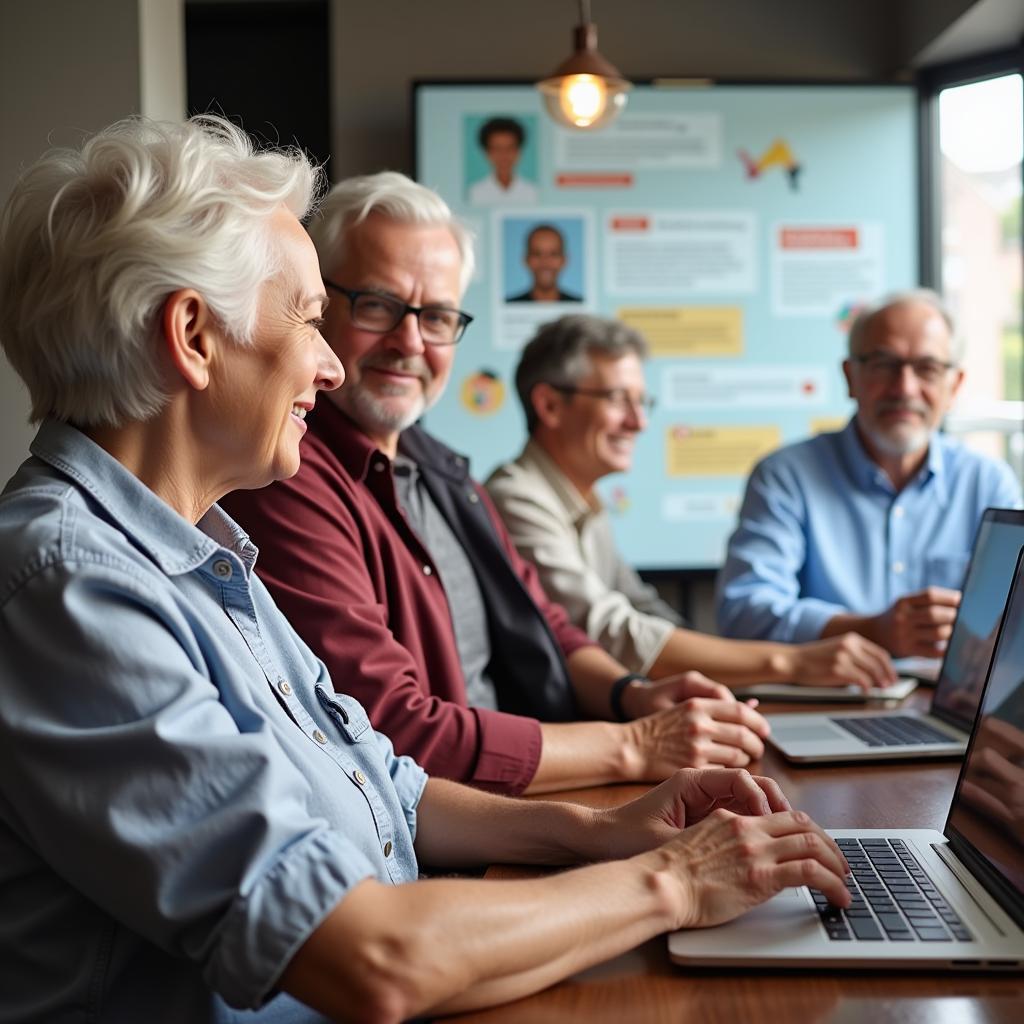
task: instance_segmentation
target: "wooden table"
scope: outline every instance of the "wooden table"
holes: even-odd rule
[[[665,937],[656,937],[633,950],[519,1002],[451,1019],[482,1024],[541,1024],[579,1020],[594,1024],[758,1022],[777,1024],[887,1024],[980,1024],[985,1021],[1024,1024],[1024,977],[953,974],[822,971],[785,972],[684,969],[669,963]],[[788,764],[770,748],[755,771],[776,778],[795,807],[806,810],[825,827],[920,827],[942,829],[957,777],[959,761],[804,767]],[[613,806],[642,793],[642,787],[619,786],[569,792],[557,797],[597,806]],[[534,870],[500,866],[489,869],[487,877],[533,877]],[[788,705],[765,705],[763,711],[834,710],[836,705]],[[927,707],[932,691],[918,689],[902,706]]]

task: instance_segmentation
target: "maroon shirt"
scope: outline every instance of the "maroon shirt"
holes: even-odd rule
[[[364,705],[376,729],[388,735],[398,753],[411,755],[431,774],[456,779],[499,792],[520,793],[535,775],[543,743],[536,718],[467,706],[465,685],[448,604],[438,571],[397,504],[390,460],[329,401],[321,400],[303,442],[301,468],[296,476],[259,491],[234,492],[221,505],[246,529],[260,550],[256,570],[293,626],[327,666],[336,689],[353,695]],[[569,622],[566,612],[545,597],[534,567],[519,557],[485,491],[466,476],[467,498],[485,508],[503,552],[534,603],[546,636],[564,657],[592,642]]]

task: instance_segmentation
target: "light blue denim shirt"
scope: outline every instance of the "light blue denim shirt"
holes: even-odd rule
[[[817,639],[827,622],[839,613],[875,614],[886,610],[897,598],[931,585],[960,589],[983,510],[988,507],[1021,508],[1021,488],[1006,464],[973,452],[943,434],[933,434],[925,465],[900,492],[865,451],[852,419],[845,429],[785,447],[763,459],[751,475],[717,586],[718,629],[725,636],[799,642]]]
[[[252,570],[258,553],[241,529],[215,506],[193,527],[103,450],[71,426],[46,421],[32,444],[32,453],[0,497],[0,1020],[188,1024],[212,1021],[319,1021],[321,1017],[274,989],[290,958],[351,887],[369,876],[394,885],[415,879],[415,811],[427,777],[411,759],[395,756],[388,740],[374,732],[356,700],[335,694],[325,668],[289,626]]]

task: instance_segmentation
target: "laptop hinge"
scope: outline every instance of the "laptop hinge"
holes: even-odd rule
[[[998,924],[981,904],[967,883],[968,880],[974,882],[974,878],[955,854],[949,850],[949,843],[930,843],[931,848],[951,871],[965,893],[975,905],[979,911],[1002,937],[1006,937],[1007,933]]]

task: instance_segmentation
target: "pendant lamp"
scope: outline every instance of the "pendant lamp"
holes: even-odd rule
[[[597,29],[590,19],[589,0],[579,0],[580,22],[574,31],[574,52],[568,59],[558,66],[550,76],[537,83],[548,112],[557,123],[570,128],[583,130],[600,128],[614,120],[625,106],[631,85],[612,64],[597,51]]]

